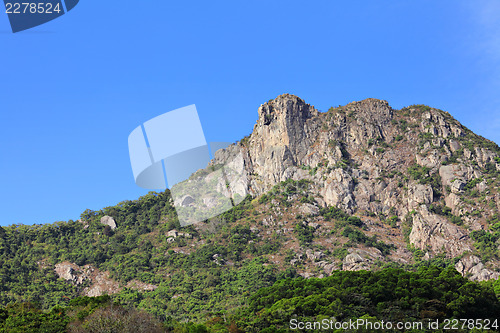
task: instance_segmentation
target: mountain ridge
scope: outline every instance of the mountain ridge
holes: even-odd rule
[[[412,106],[396,110],[392,109],[386,101],[371,98],[341,106],[322,113],[296,96],[285,94],[260,106],[258,111],[259,117],[249,138],[216,154],[214,164],[223,164],[239,150],[243,152],[247,173],[248,192],[254,196],[261,195],[279,183],[291,179],[295,180],[308,179],[314,184],[315,200],[320,207],[333,206],[338,207],[351,214],[355,213],[383,215],[396,219],[399,228],[408,216],[413,220],[408,243],[421,250],[431,249],[424,255],[429,257],[443,250],[451,257],[456,257],[467,251],[473,251],[473,243],[464,227],[472,230],[489,230],[488,217],[498,221],[498,211],[500,204],[497,175],[500,170],[499,147],[493,142],[476,135],[457,121],[447,112],[421,105]],[[482,196],[490,205],[478,207],[462,197],[468,185],[474,196]],[[449,208],[448,216],[429,211],[430,205]],[[485,217],[478,217],[477,210],[483,210]],[[493,278],[499,274],[491,272]],[[459,217],[465,221],[457,222]]]
[[[40,226],[13,226],[0,229],[0,300],[2,304],[23,300],[34,301],[49,307],[80,295],[93,296],[111,294],[117,300],[130,303],[160,317],[167,313],[176,318],[201,318],[207,314],[235,308],[246,302],[245,296],[284,277],[327,277],[337,271],[378,270],[388,267],[399,267],[410,270],[429,265],[452,267],[473,281],[499,280],[500,203],[500,151],[497,145],[472,133],[446,112],[419,104],[394,110],[387,101],[368,99],[320,112],[296,96],[284,94],[260,106],[252,134],[225,149],[217,151],[209,168],[230,162],[240,171],[219,189],[225,194],[226,184],[244,199],[239,205],[219,216],[185,227],[180,226],[169,190],[159,193],[152,192],[136,200],[128,200],[98,211],[86,210],[79,220]]]

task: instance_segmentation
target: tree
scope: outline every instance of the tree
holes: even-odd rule
[[[151,333],[156,333],[165,332],[160,322],[147,313],[130,308],[128,309],[118,305],[110,305],[103,308],[99,308],[85,319],[83,322],[74,322],[69,325],[69,332],[76,333]]]

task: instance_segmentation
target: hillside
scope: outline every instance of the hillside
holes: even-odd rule
[[[384,255],[372,249],[364,252],[356,250],[343,264],[343,268],[371,267],[371,263],[378,260],[410,264],[418,255],[428,259],[441,255],[447,258],[462,257],[456,268],[476,281],[498,277],[498,237],[490,235],[498,231],[500,200],[499,186],[500,150],[496,144],[474,134],[445,112],[421,105],[394,110],[384,101],[369,99],[330,109],[322,114],[296,96],[283,95],[259,107],[259,118],[251,135],[240,143],[216,154],[215,164],[222,163],[239,153],[244,158],[248,193],[255,197],[264,194],[281,182],[302,180],[310,183],[307,190],[311,203],[300,208],[306,211],[306,223],[320,229],[315,234],[329,233],[333,227],[324,222],[324,218],[316,217],[318,210],[325,207],[336,207],[363,220],[360,224],[369,236],[376,236],[381,240],[396,246],[390,255]],[[286,209],[292,213],[300,212],[295,209]],[[417,251],[408,251],[408,245]]]
[[[249,305],[249,296],[285,278],[341,276],[339,271],[363,270],[401,272],[395,268],[411,271],[430,266],[454,268],[466,278],[496,287],[499,294],[500,256],[499,248],[500,230],[500,148],[494,143],[471,132],[446,112],[420,104],[396,110],[383,100],[369,99],[320,112],[296,96],[286,94],[259,106],[257,123],[249,136],[223,150],[217,151],[210,167],[231,163],[240,167],[238,177],[229,177],[229,184],[244,200],[231,210],[203,222],[182,228],[178,222],[169,191],[149,194],[133,201],[126,201],[99,211],[84,211],[79,220],[36,226],[15,225],[0,229],[0,304],[31,301],[46,310],[56,305],[64,306],[77,296],[96,296],[110,294],[114,300],[143,309],[164,321],[204,321],[214,316],[230,315]],[[271,304],[254,302],[253,307],[265,307]]]

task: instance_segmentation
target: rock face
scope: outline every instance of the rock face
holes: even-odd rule
[[[456,257],[465,251],[472,251],[472,248],[469,244],[469,238],[466,232],[457,226],[451,223],[444,217],[434,214],[429,213],[426,205],[421,205],[417,213],[413,217],[413,227],[409,237],[410,243],[418,248],[423,249],[428,248],[435,252],[439,252],[443,250],[452,257]]]
[[[65,280],[70,281],[78,285],[78,284],[82,284],[87,278],[88,277],[81,274],[80,273],[80,268],[78,265],[72,264],[68,262],[64,262],[55,265],[55,271],[59,278],[63,278]]]
[[[342,266],[343,270],[353,271],[362,270],[366,270],[370,269],[372,261],[382,258],[381,252],[376,249],[369,251],[357,249],[346,256],[343,261]]]
[[[397,221],[406,221],[406,228],[410,228],[407,239],[411,245],[423,251],[428,259],[440,252],[451,258],[466,252],[476,252],[469,235],[470,230],[489,229],[489,222],[500,207],[499,182],[494,174],[500,167],[500,149],[494,143],[474,134],[445,112],[425,106],[418,105],[396,110],[392,109],[385,100],[368,99],[320,112],[296,96],[285,94],[260,106],[258,110],[259,117],[250,137],[216,153],[212,165],[225,164],[237,159],[242,173],[237,179],[239,191],[257,196],[265,193],[281,182],[288,180],[309,180],[316,204],[301,207],[303,215],[316,214],[321,206],[336,206],[351,214],[366,216],[395,217]],[[370,257],[359,253],[350,253],[343,262],[344,269],[358,269],[369,267]],[[478,268],[471,273],[469,269],[461,270],[463,274],[473,274],[478,280],[494,275],[478,272]],[[399,240],[403,241],[403,222],[398,222]],[[485,196],[481,202],[477,198],[479,194]],[[449,211],[442,209],[449,206]]]
[[[109,278],[109,272],[99,272],[95,275],[94,280],[91,286],[84,289],[85,296],[92,297],[100,296],[106,294],[112,294],[117,293],[122,290],[119,283]]]
[[[100,221],[103,224],[111,227],[112,230],[116,229],[117,226],[114,219],[110,216],[103,216]]]
[[[120,292],[123,288],[120,284],[109,277],[109,271],[102,272],[91,265],[79,266],[73,263],[63,262],[55,265],[54,269],[58,277],[77,285],[87,285],[83,290],[83,295],[91,297],[100,296],[104,294],[112,294]],[[145,291],[155,290],[157,286],[139,281],[135,280],[131,280],[125,287]]]
[[[491,271],[491,270],[485,268],[480,258],[476,256],[470,255],[472,256],[467,256],[461,259],[454,267],[463,275],[475,281],[480,281],[492,279],[498,279],[500,273]]]
[[[179,232],[175,229],[174,229],[167,232],[167,237],[170,238],[170,237],[175,238],[181,236],[188,238],[191,238],[191,235],[189,233]]]

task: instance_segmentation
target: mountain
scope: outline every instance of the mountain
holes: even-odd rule
[[[247,191],[254,197],[265,193],[281,182],[307,180],[312,203],[296,209],[317,212],[319,208],[334,206],[359,217],[367,233],[396,246],[390,255],[381,257],[381,253],[373,249],[355,250],[341,263],[344,268],[354,269],[371,267],[371,263],[379,259],[408,264],[418,255],[427,259],[440,255],[447,258],[461,258],[456,266],[459,271],[475,280],[498,278],[499,270],[497,237],[488,238],[499,230],[500,195],[499,191],[500,149],[496,144],[473,133],[453,118],[449,113],[422,105],[416,105],[397,110],[392,109],[386,101],[369,99],[334,108],[322,113],[296,96],[285,94],[262,105],[259,109],[259,118],[251,135],[240,142],[216,154],[214,164],[223,164],[238,154],[242,155],[245,162]],[[311,216],[305,223],[315,225],[323,234],[334,226],[326,225],[323,218]]]
[[[455,270],[472,281],[486,281],[500,293],[499,277],[500,273],[500,192],[500,149],[496,144],[473,133],[446,112],[423,105],[415,105],[395,110],[385,100],[369,99],[331,108],[326,112],[320,112],[296,96],[285,94],[260,106],[257,121],[251,134],[235,144],[218,151],[207,170],[223,165],[231,165],[238,172],[227,175],[227,184],[220,184],[219,191],[226,196],[229,188],[243,200],[234,208],[216,217],[184,227],[179,224],[169,190],[161,193],[152,192],[134,201],[126,201],[99,211],[85,210],[79,220],[36,226],[16,225],[0,229],[0,304],[31,301],[47,309],[57,304],[63,306],[76,297],[110,294],[114,300],[146,310],[161,320],[202,320],[235,311],[248,305],[248,298],[262,288],[269,288],[283,278],[325,278],[331,275],[331,282],[350,271],[368,270],[385,272],[394,268],[412,271],[431,266]],[[196,173],[187,182],[193,181],[202,173]]]

